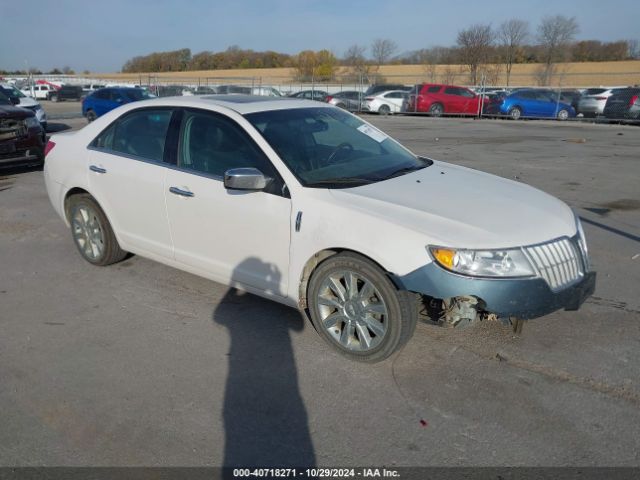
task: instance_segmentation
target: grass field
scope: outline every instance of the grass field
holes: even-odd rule
[[[289,68],[276,68],[272,69],[244,69],[174,72],[143,74],[106,73],[91,75],[99,78],[112,81],[131,81],[142,84],[173,83],[213,84],[218,83],[255,83],[279,85],[296,84],[294,70]],[[619,86],[640,84],[640,61],[622,61],[618,62],[591,62],[558,64],[556,73],[551,82],[551,86],[581,87],[605,85],[612,86]],[[409,84],[432,81],[446,83],[469,84],[469,76],[463,65],[440,65],[430,68],[423,65],[384,65],[376,72],[388,82]],[[541,68],[540,64],[518,64],[513,66],[510,85],[515,86],[538,85],[537,73]],[[496,85],[506,85],[504,66],[496,65],[488,68],[488,83]],[[345,68],[339,68],[334,83],[340,83],[340,76],[349,73]]]

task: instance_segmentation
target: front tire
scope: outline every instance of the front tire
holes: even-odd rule
[[[562,109],[558,112],[557,117],[557,119],[561,121],[564,121],[568,119],[569,117],[569,113],[566,109]]]
[[[79,194],[69,198],[67,208],[73,240],[83,258],[94,265],[104,266],[119,262],[124,259],[127,253],[121,249],[110,224],[106,216],[96,201],[89,194]]]
[[[95,111],[90,109],[90,110],[87,111],[86,116],[87,119],[89,123],[94,122],[92,121],[96,120],[97,116],[95,112]]]
[[[50,101],[53,102],[58,102],[58,97],[57,95],[53,95],[50,97]]]
[[[511,119],[515,120],[519,120],[522,116],[522,110],[519,108],[521,107],[513,107],[508,113]]]
[[[372,363],[382,361],[401,348],[414,333],[417,317],[417,308],[414,294],[398,290],[379,267],[364,257],[350,252],[345,252],[330,257],[319,265],[311,276],[308,292],[308,303],[312,321],[316,330],[325,341],[341,354],[354,360]]]

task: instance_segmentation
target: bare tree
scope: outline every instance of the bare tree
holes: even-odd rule
[[[397,50],[397,44],[389,39],[376,39],[373,43],[371,48],[372,54],[373,59],[378,66],[385,64],[390,58]]]
[[[501,47],[503,59],[506,69],[506,85],[509,86],[512,67],[516,60],[519,51],[529,35],[529,27],[528,22],[517,19],[511,19],[502,23],[498,29],[497,33],[497,37]]]
[[[343,61],[347,66],[351,68],[352,72],[356,75],[367,75],[369,70],[364,54],[367,48],[365,47],[355,44],[347,49],[343,57]]]
[[[555,64],[559,61],[566,61],[568,57],[569,47],[575,36],[579,31],[579,27],[575,17],[566,17],[562,15],[544,17],[541,23],[538,27],[538,40],[542,49],[542,56],[543,64],[541,72],[541,80],[543,84],[548,85],[555,69]]]
[[[490,25],[476,24],[464,30],[459,31],[457,41],[460,51],[460,55],[463,63],[468,67],[470,74],[470,80],[473,85],[478,84],[478,68],[486,63],[490,55],[494,38],[494,34]]]
[[[628,53],[628,57],[631,59],[640,59],[640,40],[636,39],[629,39],[628,41],[627,39]]]

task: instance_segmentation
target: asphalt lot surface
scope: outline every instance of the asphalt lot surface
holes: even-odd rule
[[[366,365],[350,362],[333,353],[296,311],[136,256],[108,268],[93,267],[80,258],[63,223],[54,213],[46,195],[41,171],[31,169],[0,172],[0,465],[130,466],[135,465],[352,465],[356,466],[461,465],[623,465],[640,466],[640,189],[640,128],[626,126],[368,116],[369,120],[418,153],[529,183],[563,199],[583,216],[593,264],[599,275],[596,294],[577,312],[559,312],[527,323],[520,337],[498,323],[486,323],[460,332],[420,323],[406,349],[382,364]],[[80,105],[42,103],[51,116],[51,130],[82,127],[84,119],[54,120],[53,109],[62,116]]]

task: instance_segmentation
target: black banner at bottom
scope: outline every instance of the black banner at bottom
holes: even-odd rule
[[[640,480],[640,467],[467,467],[350,467],[274,468],[170,467],[0,467],[0,480],[178,480],[259,479],[311,478],[316,479],[392,479],[400,480],[549,480]]]

